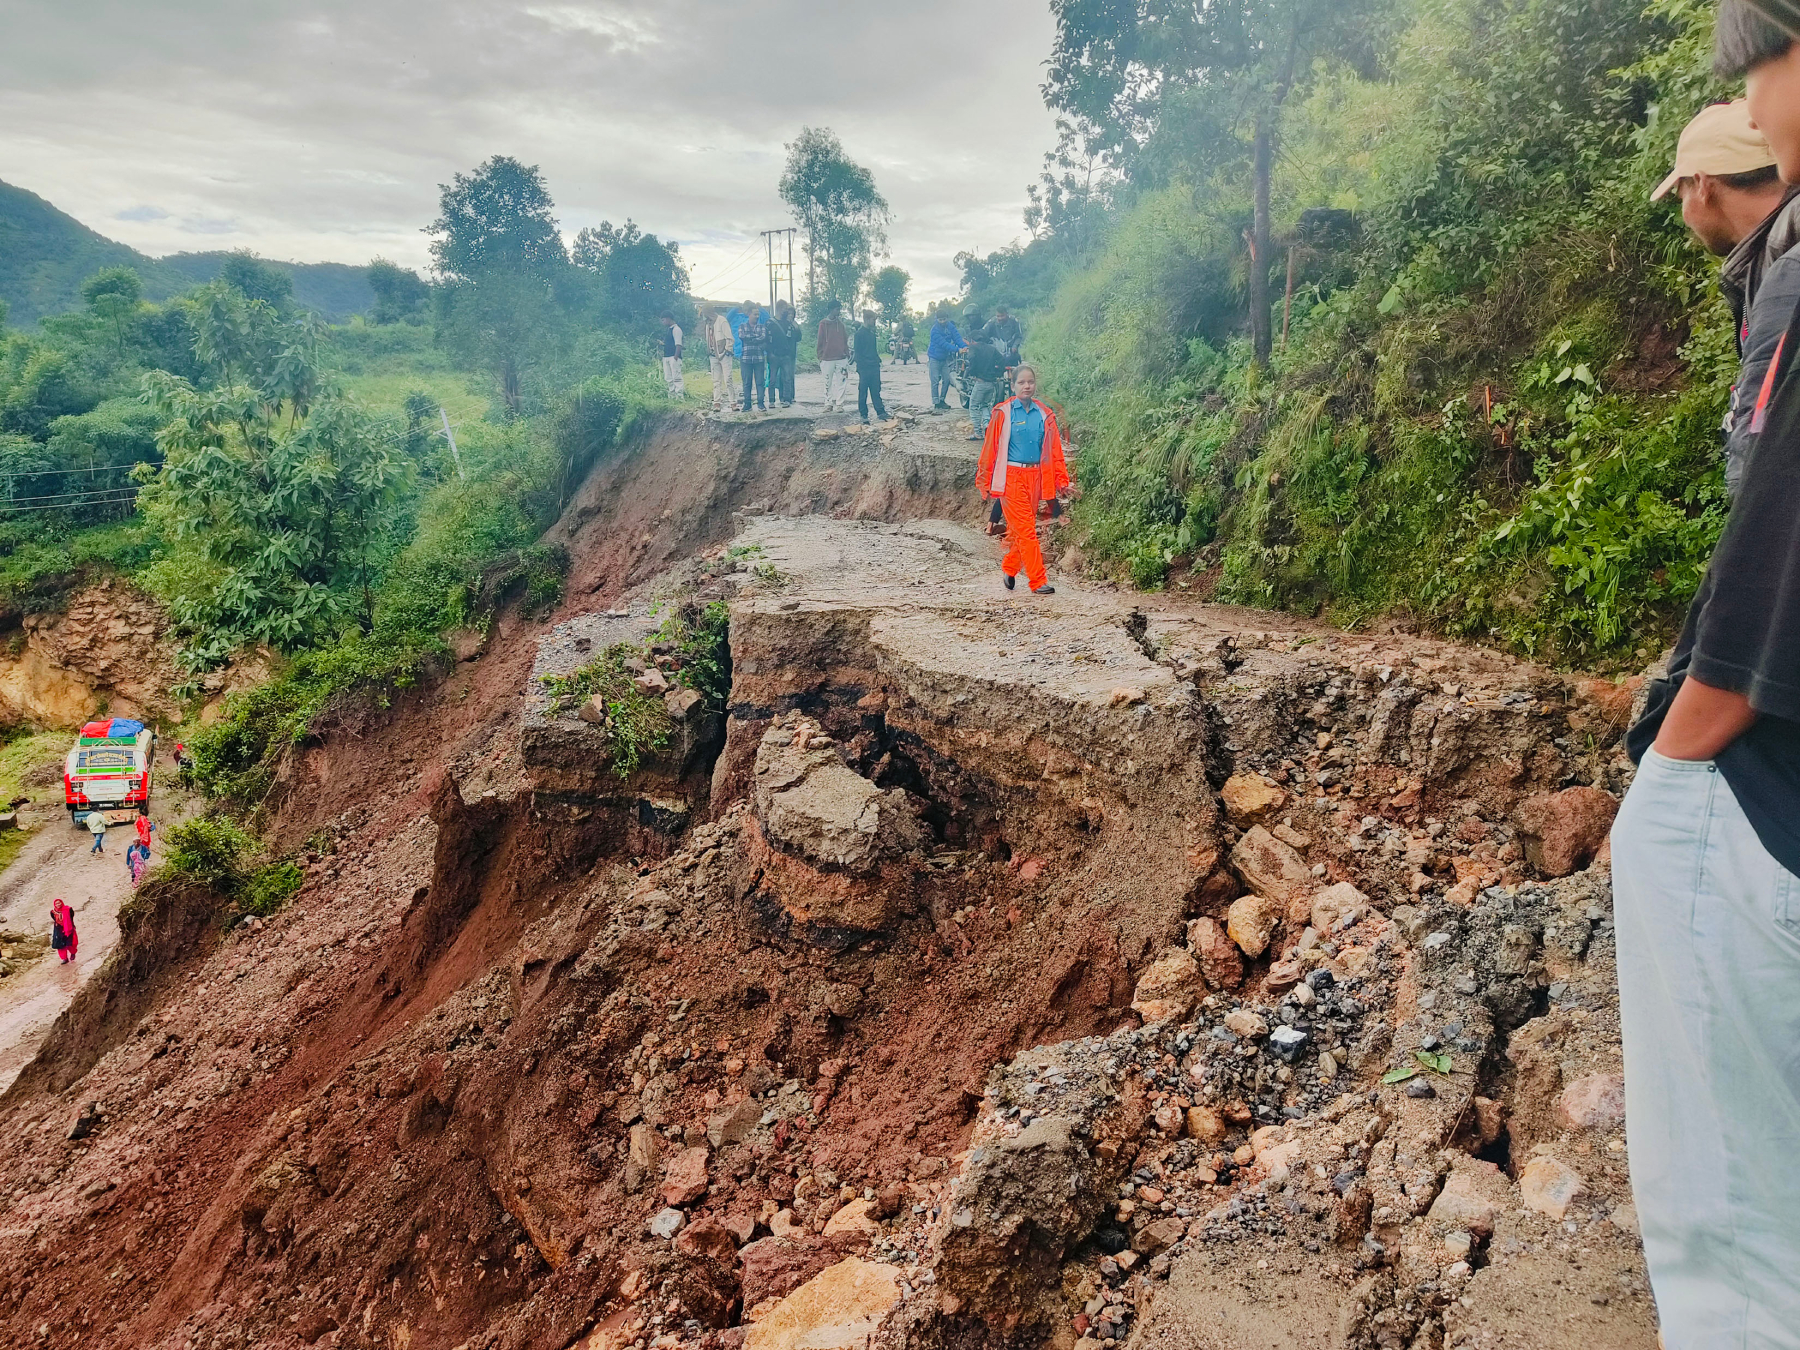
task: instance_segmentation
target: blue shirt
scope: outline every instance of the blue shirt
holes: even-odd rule
[[[934,322],[930,331],[927,354],[928,360],[944,360],[967,345],[954,322],[941,322]]]
[[[1009,464],[1038,465],[1041,461],[1046,429],[1044,412],[1034,404],[1015,397],[1010,404],[1011,423],[1007,457]]]

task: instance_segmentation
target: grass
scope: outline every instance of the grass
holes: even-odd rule
[[[31,732],[17,735],[0,746],[0,807],[18,797],[30,795],[39,800],[49,796],[60,802],[62,798],[59,784],[49,789],[40,787],[26,788],[23,781],[32,771],[48,763],[61,761],[72,743],[72,732],[65,730]]]
[[[0,876],[7,870],[18,857],[34,832],[23,828],[7,831],[0,835]]]

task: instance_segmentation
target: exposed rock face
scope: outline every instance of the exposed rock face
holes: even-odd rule
[[[161,605],[123,579],[109,578],[77,592],[63,609],[15,615],[17,642],[7,647],[0,632],[0,722],[25,720],[44,726],[74,726],[95,716],[102,702],[117,716],[179,718],[181,710],[170,690],[188,679],[177,661],[178,644],[169,635],[173,622]],[[260,682],[268,675],[264,657],[253,655],[199,678],[200,689],[210,710],[226,692]]]

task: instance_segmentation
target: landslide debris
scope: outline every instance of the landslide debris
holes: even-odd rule
[[[1224,1345],[1295,1336],[1355,1347],[1510,1342],[1648,1346],[1654,1329],[1625,1190],[1609,895],[1603,862],[1553,879],[1557,859],[1580,861],[1621,775],[1601,702],[1544,670],[1435,642],[1345,634],[1270,616],[1068,587],[1054,607],[1009,599],[994,585],[992,543],[958,526],[756,516],[733,541],[660,579],[545,631],[502,632],[435,714],[460,730],[433,764],[347,802],[330,755],[368,755],[348,739],[312,750],[304,771],[345,804],[305,854],[307,883],[285,912],[186,948],[143,1016],[74,1083],[15,1094],[0,1117],[0,1324],[25,1344],[402,1346]],[[554,697],[541,680],[629,642],[658,670],[653,605],[729,604],[729,695],[620,774],[605,723]],[[484,665],[513,679],[511,725],[467,709]]]

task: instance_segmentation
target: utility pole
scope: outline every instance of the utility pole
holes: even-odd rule
[[[765,253],[769,276],[770,312],[780,298],[781,283],[785,278],[790,306],[794,304],[794,267],[793,254],[796,227],[785,227],[760,232],[765,241]],[[784,237],[785,261],[783,257],[783,244],[778,242],[778,237]]]
[[[447,411],[440,404],[440,414],[444,431],[453,459],[459,481],[466,481],[459,453],[447,415]]]

